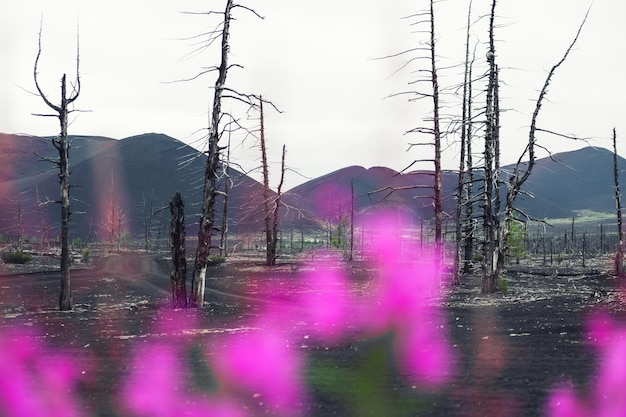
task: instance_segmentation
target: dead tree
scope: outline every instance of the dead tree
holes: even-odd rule
[[[416,101],[422,99],[432,99],[432,116],[426,120],[433,122],[432,127],[419,127],[408,130],[407,134],[414,133],[431,135],[433,138],[432,142],[411,143],[409,149],[418,146],[432,146],[434,150],[434,158],[415,160],[400,173],[405,172],[419,162],[430,162],[434,163],[433,184],[426,186],[422,185],[399,187],[387,186],[368,193],[370,195],[386,192],[385,198],[396,191],[424,188],[433,189],[433,196],[428,196],[433,202],[435,225],[435,250],[439,259],[443,254],[443,241],[442,237],[443,221],[442,177],[441,160],[441,142],[442,132],[440,126],[440,90],[438,76],[436,56],[434,0],[431,0],[429,10],[409,16],[406,18],[418,19],[417,24],[429,23],[429,39],[427,48],[417,47],[384,58],[388,58],[415,52],[428,53],[428,55],[419,57],[429,61],[429,69],[422,70],[430,75],[427,81],[432,89],[428,92],[420,91],[411,91],[394,94],[390,96],[409,94],[415,96],[408,101]],[[414,80],[411,84],[417,84]]]
[[[234,4],[232,0],[227,0],[223,20],[221,48],[221,61],[214,87],[214,93],[208,140],[208,153],[204,177],[203,202],[198,235],[198,243],[194,265],[189,304],[193,307],[202,307],[204,302],[204,296],[206,273],[212,242],[214,227],[216,197],[219,192],[217,188],[217,172],[219,167],[220,153],[220,130],[219,125],[222,114],[221,105],[229,66],[228,62],[231,15]]]
[[[274,265],[276,264],[279,224],[279,211],[281,206],[282,188],[284,183],[286,147],[287,146],[283,145],[281,163],[281,175],[275,199],[273,203],[272,220],[271,246],[269,253],[271,262],[267,265]]]
[[[466,159],[465,178],[465,195],[464,199],[465,209],[465,221],[463,234],[464,240],[463,257],[464,261],[463,268],[463,273],[470,273],[473,260],[474,248],[474,237],[476,226],[474,218],[474,206],[475,202],[474,191],[474,174],[472,140],[473,133],[472,114],[473,99],[472,84],[472,77],[474,56],[468,68],[467,78],[469,82],[463,85],[467,87],[466,96],[466,115],[464,124],[465,136]]]
[[[281,175],[276,195],[272,202],[271,190],[269,182],[269,169],[267,157],[267,150],[265,133],[264,114],[264,101],[261,95],[259,101],[260,123],[260,142],[262,166],[263,184],[263,195],[264,221],[266,241],[266,265],[273,267],[276,263],[278,238],[278,214],[281,203],[281,197],[283,182],[284,184],[286,147],[283,144],[281,164]]]
[[[271,266],[275,265],[275,247],[273,248],[272,230],[271,226],[272,218],[270,197],[269,172],[267,157],[264,121],[264,113],[263,100],[261,96],[259,108],[260,114],[260,142],[262,162],[263,186],[264,228],[265,226],[266,247],[266,265]]]
[[[501,273],[504,268],[504,261],[507,248],[507,243],[510,232],[510,227],[511,221],[514,221],[515,214],[520,214],[526,218],[530,218],[527,214],[522,212],[515,207],[516,198],[520,194],[522,186],[530,176],[535,162],[535,157],[536,135],[537,131],[542,131],[548,133],[554,133],[547,130],[541,129],[537,127],[537,120],[551,81],[556,71],[565,61],[571,52],[579,37],[588,15],[588,11],[579,27],[575,36],[562,57],[550,70],[544,82],[543,86],[535,103],[535,108],[531,120],[528,142],[524,151],[516,163],[512,173],[507,182],[506,199],[502,223],[498,238],[496,250],[494,253],[494,268],[492,272],[492,276],[488,277],[489,287],[487,288],[488,292],[492,292],[496,290],[500,282]],[[527,156],[527,161],[522,160]],[[485,287],[483,284],[483,290],[485,293]]]
[[[462,96],[462,110],[461,137],[458,179],[456,194],[457,205],[456,209],[455,234],[456,247],[454,257],[454,274],[453,283],[456,285],[460,284],[461,264],[468,265],[469,261],[462,256],[462,252],[465,248],[464,242],[468,235],[463,236],[464,232],[468,233],[469,229],[463,227],[465,222],[471,220],[471,217],[464,220],[464,214],[463,209],[464,205],[471,205],[471,191],[467,193],[467,188],[471,187],[471,183],[467,182],[468,174],[466,163],[466,151],[471,149],[471,145],[466,143],[471,140],[470,118],[471,114],[469,107],[471,103],[471,78],[470,45],[471,11],[472,3],[470,0],[468,9],[466,35],[466,47],[465,56],[463,89]],[[467,159],[471,161],[471,155],[467,155]]]
[[[500,193],[500,187],[497,157],[497,153],[499,137],[498,112],[499,107],[497,103],[498,97],[497,91],[498,87],[498,70],[495,59],[494,25],[496,0],[492,0],[489,28],[489,49],[487,53],[487,60],[489,65],[488,78],[488,84],[486,94],[484,156],[484,171],[483,212],[483,240],[482,244],[483,250],[482,269],[483,273],[482,288],[482,293],[490,293],[496,291],[499,283],[494,273],[496,266],[496,252],[499,221],[499,216],[497,200]]]
[[[45,158],[59,167],[61,218],[61,258],[60,262],[61,274],[59,309],[65,311],[72,309],[72,296],[70,280],[70,254],[69,247],[70,199],[69,143],[68,138],[68,114],[73,111],[69,108],[79,96],[81,88],[79,65],[80,61],[79,46],[77,41],[76,74],[75,83],[71,84],[72,91],[68,93],[66,74],[61,77],[61,91],[60,104],[54,104],[49,100],[40,87],[38,79],[38,64],[42,52],[41,41],[42,31],[40,27],[38,39],[38,51],[35,61],[33,75],[38,94],[47,106],[53,110],[55,114],[43,114],[39,116],[49,116],[58,118],[60,125],[60,132],[58,137],[52,139],[52,144],[57,150],[59,155],[58,159]]]
[[[355,202],[354,183],[354,179],[351,179],[351,198],[350,221],[350,232],[349,255],[348,260],[353,262],[354,242],[354,230],[355,208]]]
[[[184,203],[180,192],[176,192],[172,197],[169,204],[171,216],[170,239],[173,268],[171,275],[172,291],[172,308],[187,308],[186,282],[187,263],[185,252],[185,243],[186,231],[185,226]]]
[[[434,0],[430,0],[430,24],[431,28],[430,33],[431,73],[433,108],[433,126],[434,152],[435,156],[434,161],[435,170],[434,175],[434,199],[435,221],[435,240],[436,252],[438,256],[443,253],[442,242],[443,202],[442,201],[442,182],[441,159],[441,137],[439,107],[439,85],[437,75],[435,44]]]
[[[220,31],[210,31],[208,44],[221,37],[221,50],[219,66],[211,67],[202,73],[214,71],[218,73],[214,86],[214,94],[209,124],[207,157],[204,178],[202,210],[199,223],[198,245],[196,250],[189,303],[193,307],[202,307],[204,302],[204,294],[207,268],[211,249],[217,248],[212,244],[213,231],[219,230],[215,223],[215,205],[217,196],[223,193],[218,188],[218,171],[220,167],[220,154],[223,149],[219,143],[223,132],[220,123],[226,115],[222,110],[222,99],[231,98],[251,105],[252,96],[242,94],[226,86],[227,72],[236,64],[229,64],[230,38],[230,25],[232,21],[232,11],[236,8],[242,8],[260,17],[255,11],[240,4],[235,4],[233,0],[226,0],[226,5],[223,12],[208,12],[202,14],[221,14],[223,18]]]
[[[621,197],[619,180],[618,157],[616,139],[616,129],[613,127],[613,167],[614,175],[615,193],[618,236],[618,243],[617,252],[615,256],[615,274],[618,276],[623,276],[624,274],[623,270],[624,254],[623,233],[622,214]]]
[[[229,230],[228,225],[228,212],[229,194],[232,183],[230,176],[230,135],[227,146],[227,151],[226,160],[223,166],[224,189],[223,192],[223,208],[222,221],[220,245],[220,256],[228,257],[228,234]]]

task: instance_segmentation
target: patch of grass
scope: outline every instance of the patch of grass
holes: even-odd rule
[[[609,213],[601,212],[597,212],[590,210],[574,210],[575,215],[574,218],[576,228],[594,228],[602,224],[614,224],[616,221],[616,216],[615,212]],[[556,228],[569,228],[571,225],[572,217],[566,218],[554,218],[544,219],[547,223]]]
[[[0,253],[0,257],[3,262],[13,264],[26,264],[32,260],[32,255],[25,253],[21,251],[5,251]]]
[[[483,261],[483,255],[481,254],[474,254],[472,258],[473,261],[479,263]]]
[[[502,277],[500,280],[500,288],[502,292],[502,293],[505,297],[508,295],[509,289],[509,282],[507,278],[506,277]]]
[[[222,256],[210,256],[207,261],[207,265],[210,266],[217,266],[223,264],[226,260],[226,258]]]

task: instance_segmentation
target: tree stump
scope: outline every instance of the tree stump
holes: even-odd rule
[[[171,250],[171,254],[173,266],[173,270],[171,274],[172,292],[172,308],[187,308],[186,283],[187,262],[185,255],[185,240],[186,232],[185,227],[184,204],[180,192],[178,192],[170,199],[171,225],[170,236]]]

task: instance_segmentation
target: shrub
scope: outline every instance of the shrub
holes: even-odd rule
[[[5,251],[0,254],[1,259],[6,263],[15,264],[26,264],[32,260],[32,256],[21,251]]]
[[[559,264],[564,260],[564,258],[563,254],[557,254],[555,259],[558,265]]]
[[[222,256],[210,256],[207,261],[207,265],[210,266],[216,266],[220,265],[226,261],[226,258]]]
[[[509,283],[507,278],[506,277],[502,277],[500,281],[500,288],[502,292],[503,295],[506,296],[508,295],[509,287]]]
[[[483,257],[482,254],[476,253],[478,254],[474,254],[472,258],[473,261],[479,263],[483,261]]]
[[[85,262],[89,262],[90,256],[90,249],[88,248],[84,248],[82,252],[82,261]]]

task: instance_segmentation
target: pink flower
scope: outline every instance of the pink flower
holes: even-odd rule
[[[279,323],[285,323],[285,313],[289,315],[291,322],[299,324],[306,335],[310,335],[315,339],[327,342],[334,342],[346,336],[346,332],[355,325],[351,312],[353,308],[353,301],[350,295],[350,289],[346,278],[336,265],[319,265],[317,269],[305,273],[301,278],[301,292],[295,297],[292,303],[274,311],[268,311],[266,315],[274,315],[279,319]]]
[[[131,368],[131,372],[124,386],[121,397],[124,408],[136,415],[143,416],[168,417],[178,415],[181,402],[181,396],[179,381],[184,378],[183,371],[178,359],[178,352],[171,346],[153,343],[147,346],[143,346],[135,351]]]
[[[188,385],[191,376],[187,368],[182,365],[181,358],[184,352],[176,345],[154,342],[139,348],[135,351],[131,367],[131,372],[123,386],[120,396],[122,409],[134,416],[147,417],[176,417],[180,416],[203,417],[243,417],[247,415],[242,406],[229,397],[220,397],[212,395],[201,395],[193,392]]]
[[[454,371],[455,358],[447,340],[437,321],[428,323],[424,322],[420,325],[412,324],[405,327],[399,326],[396,337],[396,352],[400,363],[403,367],[406,378],[413,384],[424,384],[431,387],[439,387],[448,382]]]
[[[58,416],[77,417],[81,414],[79,401],[75,389],[75,385],[79,378],[80,374],[79,366],[81,362],[80,358],[72,357],[49,350],[39,342],[36,334],[28,332],[12,332],[7,335],[0,335],[0,377],[0,414],[9,417],[49,416],[54,417]]]
[[[577,417],[589,416],[602,417],[617,417],[626,416],[626,395],[623,390],[626,385],[626,327],[620,327],[609,317],[605,314],[594,314],[588,322],[588,336],[596,348],[600,357],[600,362],[594,385],[589,397],[585,400],[579,398],[571,387],[561,387],[555,390],[549,398],[548,411],[550,417],[572,416]]]
[[[403,237],[403,222],[393,218],[383,217],[380,222],[373,225],[374,245],[374,254],[380,274],[376,283],[377,287],[371,303],[372,307],[369,313],[369,321],[374,332],[394,331],[396,339],[396,351],[401,368],[411,383],[422,383],[432,386],[439,386],[447,382],[452,374],[455,362],[453,353],[447,339],[439,301],[436,297],[440,288],[441,271],[440,260],[427,254],[420,255],[416,244]]]
[[[590,415],[586,412],[585,407],[577,397],[571,386],[566,386],[564,385],[553,391],[549,398],[548,409],[548,415],[551,417],[585,417]]]
[[[305,400],[305,393],[301,376],[304,370],[303,361],[298,352],[289,345],[288,335],[276,328],[258,323],[259,330],[248,333],[232,334],[222,340],[215,350],[215,354],[211,362],[220,380],[233,388],[241,388],[253,397],[257,397],[273,411],[282,415],[293,415],[299,412]]]

